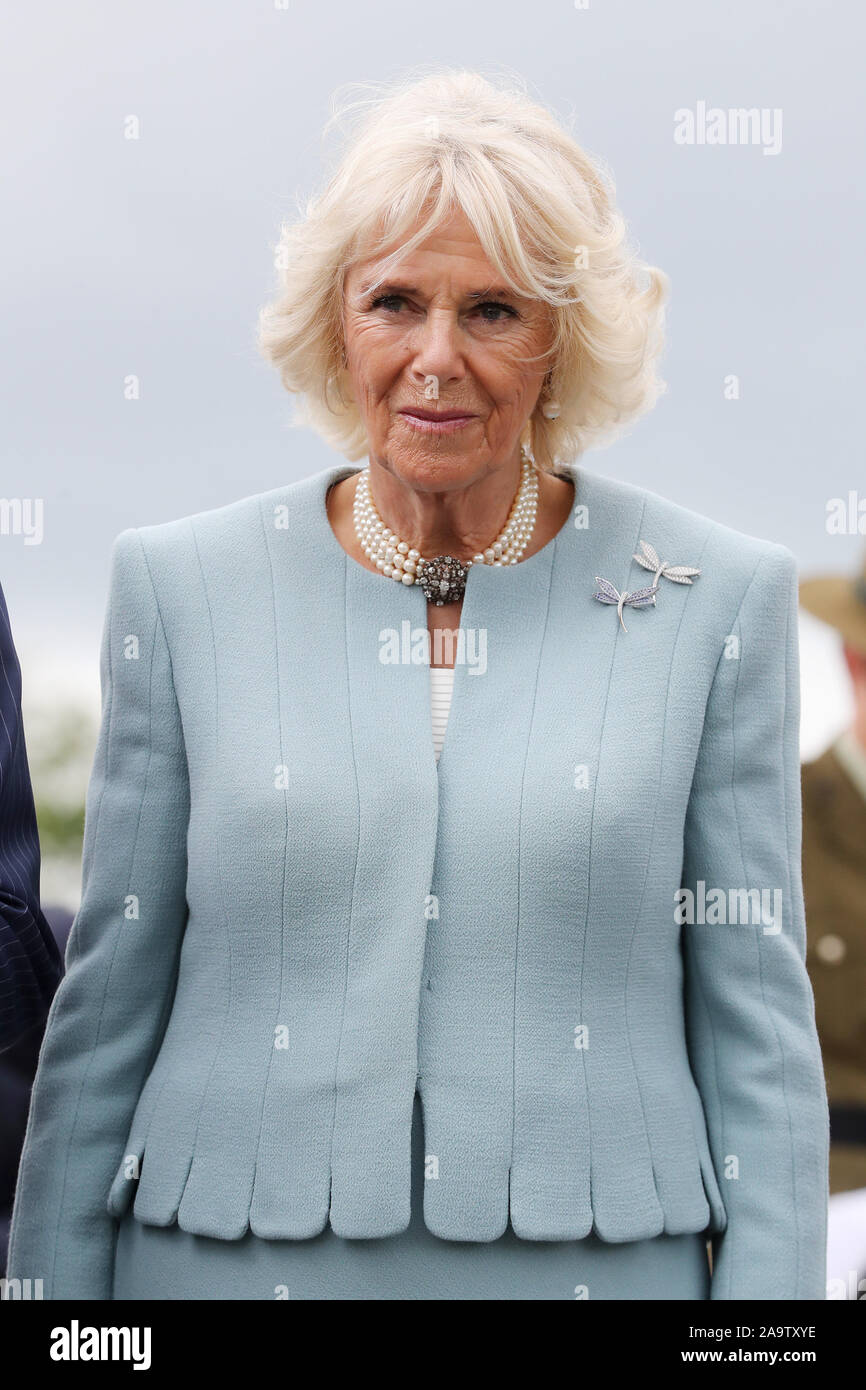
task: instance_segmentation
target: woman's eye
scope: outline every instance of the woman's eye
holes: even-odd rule
[[[512,317],[516,316],[516,311],[510,306],[498,301],[487,301],[477,306],[479,311],[488,310],[497,311],[497,317],[484,316],[488,322],[499,322],[502,320],[498,316],[499,312],[507,317]]]
[[[379,296],[372,303],[370,307],[373,309],[380,307],[387,307],[390,311],[396,305],[404,302],[402,296],[394,294]]]
[[[502,317],[516,317],[516,310],[511,306],[498,301],[485,301],[473,307],[473,312],[479,315],[485,322],[494,323],[502,322]],[[398,313],[406,301],[402,295],[396,294],[387,294],[376,297],[369,306],[371,310],[382,308],[389,313]]]

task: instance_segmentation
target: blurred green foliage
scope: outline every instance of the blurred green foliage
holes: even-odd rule
[[[27,719],[26,741],[43,861],[51,859],[79,860],[82,849],[86,792],[94,753],[97,730],[92,714],[79,708],[66,706],[49,710],[44,708]]]

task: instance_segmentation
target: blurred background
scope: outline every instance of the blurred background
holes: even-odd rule
[[[3,341],[0,356],[3,444],[0,483],[0,577],[22,668],[24,718],[41,841],[43,905],[60,924],[78,907],[84,798],[99,720],[99,647],[112,539],[122,530],[204,510],[321,470],[336,460],[323,441],[293,424],[293,405],[255,349],[256,314],[274,286],[273,250],[279,227],[326,178],[340,132],[322,136],[334,90],[348,83],[384,80],[423,63],[517,72],[610,172],[642,258],[666,270],[672,283],[664,374],[670,388],[653,412],[610,448],[585,455],[586,467],[638,483],[740,530],[788,545],[806,572],[857,573],[866,547],[866,471],[858,421],[864,375],[862,19],[854,0],[655,0],[538,0],[531,6],[448,0],[422,8],[390,0],[359,6],[264,0],[151,0],[148,4],[47,1],[6,11],[0,69],[5,135],[0,160],[8,195],[2,229]],[[852,719],[851,688],[836,631],[802,613],[802,757],[815,758]],[[713,145],[700,137],[700,110],[745,108],[764,112],[773,137]],[[682,143],[683,110],[698,121],[695,141]]]

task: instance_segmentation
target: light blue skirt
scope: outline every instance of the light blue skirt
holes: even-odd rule
[[[249,1232],[240,1241],[224,1241],[186,1233],[177,1226],[159,1227],[138,1223],[129,1208],[118,1226],[113,1296],[115,1300],[574,1300],[707,1300],[710,1280],[706,1236],[702,1233],[660,1237],[629,1243],[607,1243],[592,1235],[577,1241],[529,1241],[518,1238],[510,1228],[493,1242],[447,1241],[434,1236],[423,1223],[423,1125],[420,1099],[416,1094],[412,1130],[412,1217],[406,1231],[384,1239],[347,1240],[328,1229],[307,1240],[265,1240]]]

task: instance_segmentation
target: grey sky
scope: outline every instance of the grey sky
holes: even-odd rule
[[[793,0],[679,0],[495,5],[491,0],[419,6],[385,0],[365,5],[186,0],[60,4],[8,8],[0,67],[4,126],[2,496],[44,498],[45,535],[39,547],[0,535],[0,575],[32,692],[95,685],[110,543],[120,530],[198,511],[321,469],[337,459],[314,435],[290,429],[291,403],[254,347],[256,313],[273,286],[272,249],[280,221],[323,177],[321,132],[334,88],[347,81],[387,79],[418,62],[517,69],[615,175],[619,201],[644,256],[672,276],[666,396],[624,441],[586,456],[587,467],[639,482],[736,528],[786,543],[806,568],[855,568],[866,539],[827,535],[826,500],[866,486],[859,422],[864,374],[862,19],[855,3]],[[673,113],[700,104],[782,110],[782,150],[771,156],[755,145],[677,145]],[[141,377],[141,400],[123,400],[126,373]],[[739,376],[741,399],[724,399],[724,377]],[[139,141],[122,138],[129,114],[142,123]]]

